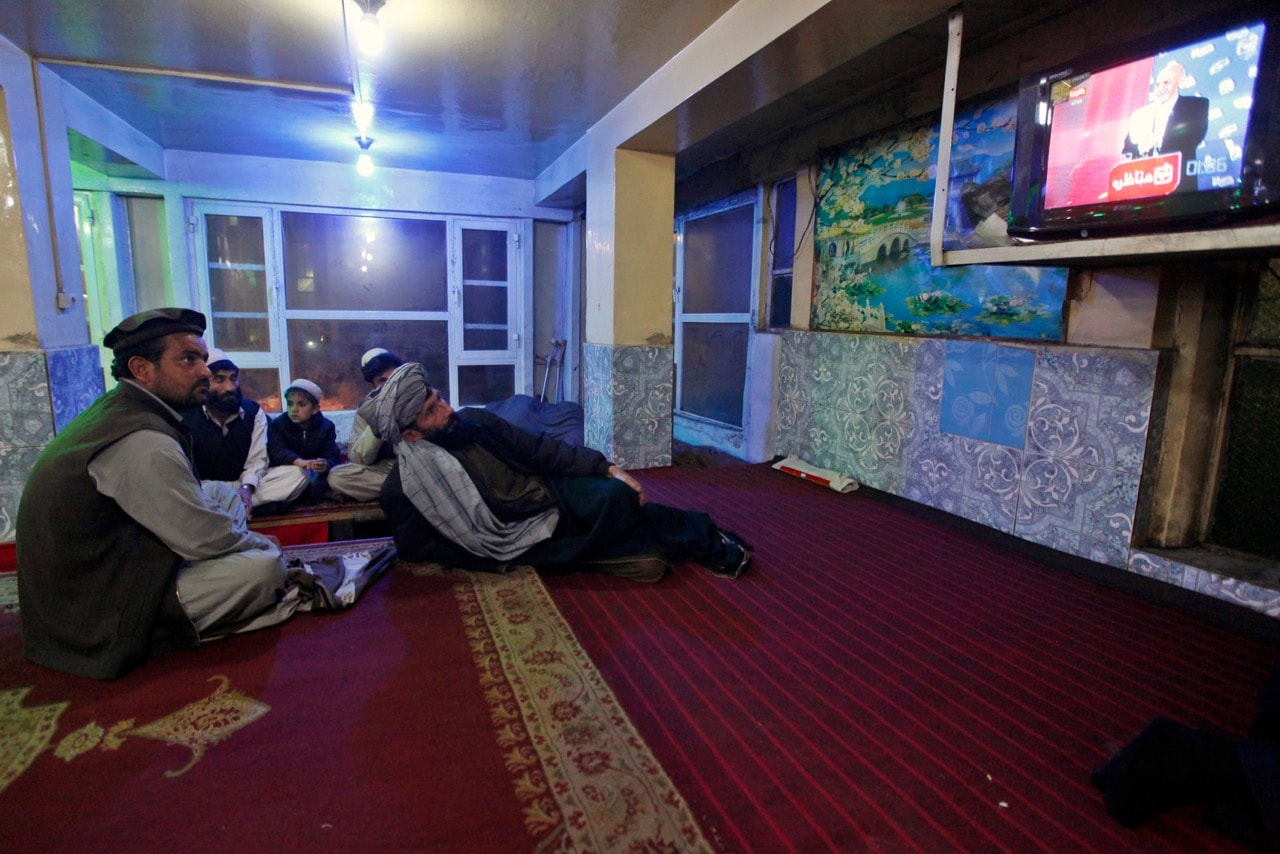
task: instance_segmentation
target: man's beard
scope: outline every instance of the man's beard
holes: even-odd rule
[[[217,411],[222,414],[229,415],[234,414],[240,410],[243,397],[242,391],[238,387],[233,391],[217,393],[210,391],[206,399],[206,406]]]
[[[473,432],[465,429],[457,417],[457,413],[451,413],[443,426],[429,434],[424,436],[427,440],[446,448],[460,448],[475,438]]]

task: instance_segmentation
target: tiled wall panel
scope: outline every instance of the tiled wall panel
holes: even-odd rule
[[[589,446],[602,451],[615,463],[624,468],[635,469],[670,465],[673,418],[673,352],[671,348],[639,346],[610,347],[606,345],[588,344],[584,347],[585,439]]]
[[[883,336],[788,332],[784,336],[777,423],[778,450],[851,475],[865,484],[1057,549],[1119,567],[1127,565],[1157,359],[1155,352],[911,339]]]
[[[0,351],[0,542],[14,541],[18,503],[29,472],[38,454],[59,430],[104,391],[97,346],[48,351]]]

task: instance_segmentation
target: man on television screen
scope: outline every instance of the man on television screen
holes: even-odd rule
[[[1207,98],[1180,94],[1180,87],[1185,76],[1185,69],[1177,62],[1170,60],[1159,73],[1149,102],[1133,112],[1129,121],[1129,130],[1122,148],[1122,154],[1131,159],[1180,152],[1182,156],[1179,182],[1175,192],[1195,191],[1198,187],[1197,177],[1188,171],[1188,164],[1196,158],[1196,151],[1207,133],[1209,102]]]

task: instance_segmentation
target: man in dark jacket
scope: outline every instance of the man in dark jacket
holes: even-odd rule
[[[308,487],[308,477],[297,468],[287,465],[268,466],[267,436],[269,423],[266,414],[256,402],[244,399],[239,380],[239,368],[225,352],[215,348],[210,350],[207,365],[211,373],[210,390],[203,405],[189,408],[182,413],[183,422],[191,429],[195,465],[202,481],[219,481],[232,483],[245,507],[247,517],[252,517],[252,508],[264,505],[285,504],[298,498]]]
[[[24,655],[45,666],[95,678],[116,678],[161,649],[196,646],[200,640],[273,624],[293,613],[281,600],[286,578],[277,544],[247,529],[242,503],[229,483],[206,493],[193,471],[190,432],[177,412],[204,402],[209,386],[203,315],[190,309],[163,308],[132,315],[110,331],[103,342],[114,351],[112,373],[120,382],[65,427],[38,457],[24,488],[15,529]]]
[[[531,564],[542,571],[595,570],[653,582],[662,577],[669,561],[692,559],[720,574],[736,577],[749,565],[750,553],[739,537],[718,528],[706,514],[648,503],[641,484],[594,449],[566,444],[550,436],[525,433],[485,409],[466,409],[456,413],[426,382],[423,366],[412,362],[397,369],[374,398],[361,407],[362,418],[397,450],[397,463],[384,484],[380,500],[388,517],[399,554],[405,560],[427,560],[464,568],[495,569],[511,563]]]

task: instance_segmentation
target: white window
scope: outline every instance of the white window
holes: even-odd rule
[[[424,365],[430,382],[454,405],[481,404],[530,390],[520,331],[528,321],[525,253],[521,249],[522,222],[288,209],[201,202],[193,204],[196,264],[210,322],[209,341],[237,358],[246,395],[272,411],[279,411],[281,391],[293,377],[306,377],[323,387],[325,410],[354,409],[369,389],[358,369],[362,353],[377,346]]]
[[[760,239],[755,192],[677,218],[675,336],[677,372],[676,385],[677,437],[741,454],[750,341],[755,320]]]

